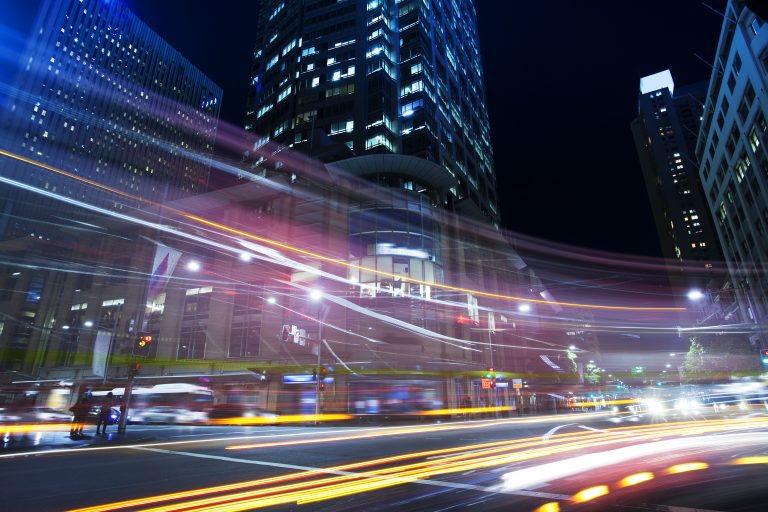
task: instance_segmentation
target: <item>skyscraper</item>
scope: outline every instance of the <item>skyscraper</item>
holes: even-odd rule
[[[709,205],[714,214],[716,227],[744,318],[761,330],[768,313],[768,275],[765,268],[768,252],[768,154],[766,150],[768,126],[768,97],[765,92],[768,87],[768,25],[746,7],[744,1],[730,1],[727,7],[706,99],[701,129],[696,144],[696,154],[700,162],[699,173]],[[763,333],[763,347],[767,343]],[[761,336],[756,334],[753,341]]]
[[[447,169],[455,179],[443,205],[462,214],[496,223],[499,219],[498,204],[474,5],[471,0],[459,0],[451,2],[408,0],[331,1],[321,0],[267,0],[262,3],[246,118],[246,129],[278,143],[320,157],[328,139],[349,149],[332,155],[325,160],[338,160],[348,156],[381,153],[397,153],[425,158]],[[414,186],[407,175],[394,184],[392,176],[387,176],[385,185],[406,188]]]
[[[703,100],[706,90],[706,82],[676,89],[669,69],[641,79],[638,103],[638,116],[631,124],[636,147],[655,219],[661,247],[665,258],[693,267],[699,262],[702,269],[711,265],[712,261],[721,259],[718,241],[712,224],[708,206],[703,195],[697,172],[698,166],[693,150],[700,123]]]
[[[15,84],[0,89],[0,105],[3,121],[0,131],[0,147],[7,152],[0,161],[2,177],[72,200],[112,209],[138,206],[135,201],[89,187],[83,180],[95,181],[144,200],[167,201],[206,190],[210,157],[215,137],[222,94],[222,90],[117,0],[44,1],[17,70]],[[61,216],[62,202],[21,191],[5,182],[0,193],[2,208],[0,238],[33,234],[47,236],[51,230],[43,213],[46,206]],[[18,157],[34,160],[76,176],[77,180],[23,163]]]

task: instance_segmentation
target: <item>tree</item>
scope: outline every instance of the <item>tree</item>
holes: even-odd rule
[[[757,375],[762,371],[762,367],[757,350],[744,335],[723,333],[721,334],[706,334],[690,337],[691,344],[683,366],[685,380],[689,382],[713,382],[725,380],[729,380],[733,377],[742,376]]]

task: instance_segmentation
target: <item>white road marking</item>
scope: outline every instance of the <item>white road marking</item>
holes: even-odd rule
[[[503,489],[499,486],[490,487],[454,482],[449,482],[438,480],[427,480],[399,477],[388,475],[368,475],[360,473],[309,466],[238,458],[232,457],[162,449],[142,446],[135,446],[127,448],[171,455],[176,455],[238,463],[258,465],[303,471],[310,471],[341,476],[351,476],[363,478],[382,479],[392,480],[404,483],[411,483],[458,489],[466,489],[498,494],[506,494],[531,497],[562,500],[571,499],[570,495],[559,494],[520,490],[508,491]]]
[[[551,436],[558,430],[565,427],[576,424],[574,423],[570,423],[568,424],[560,425],[553,428],[548,431],[542,438],[543,441],[548,441]]]
[[[136,447],[149,447],[175,445],[207,443],[214,442],[232,442],[250,439],[292,437],[310,434],[343,433],[348,431],[331,430],[304,432],[300,432],[289,434],[272,434],[276,430],[250,431],[252,432],[263,432],[263,435],[253,435],[207,439],[146,443],[135,445],[125,445],[77,447],[2,454],[0,454],[0,459],[5,458],[16,458],[30,456],[37,456],[57,454],[64,454],[79,453],[97,451],[107,451],[129,449]]]
[[[618,434],[618,432],[611,431],[602,429],[599,429],[591,427],[584,425],[579,425],[579,428],[592,431],[605,433],[614,434]]]

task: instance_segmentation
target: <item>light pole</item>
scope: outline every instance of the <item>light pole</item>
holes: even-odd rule
[[[315,415],[314,422],[316,426],[319,422],[318,418],[320,410],[319,406],[321,394],[320,387],[321,374],[320,370],[321,362],[322,336],[322,328],[321,309],[323,294],[319,289],[312,289],[310,292],[310,299],[318,304],[316,315],[316,319],[318,328],[318,333],[317,356],[315,372]]]

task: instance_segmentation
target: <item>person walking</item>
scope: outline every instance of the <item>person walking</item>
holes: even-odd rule
[[[71,424],[70,435],[71,438],[83,437],[83,430],[87,415],[90,408],[86,400],[86,394],[82,393],[78,398],[75,404],[70,407],[70,411],[72,412],[73,416]]]
[[[113,396],[113,392],[108,392],[104,398],[101,404],[98,417],[97,423],[96,434],[99,435],[100,433],[100,427],[101,429],[101,434],[106,436],[106,430],[112,410]]]

